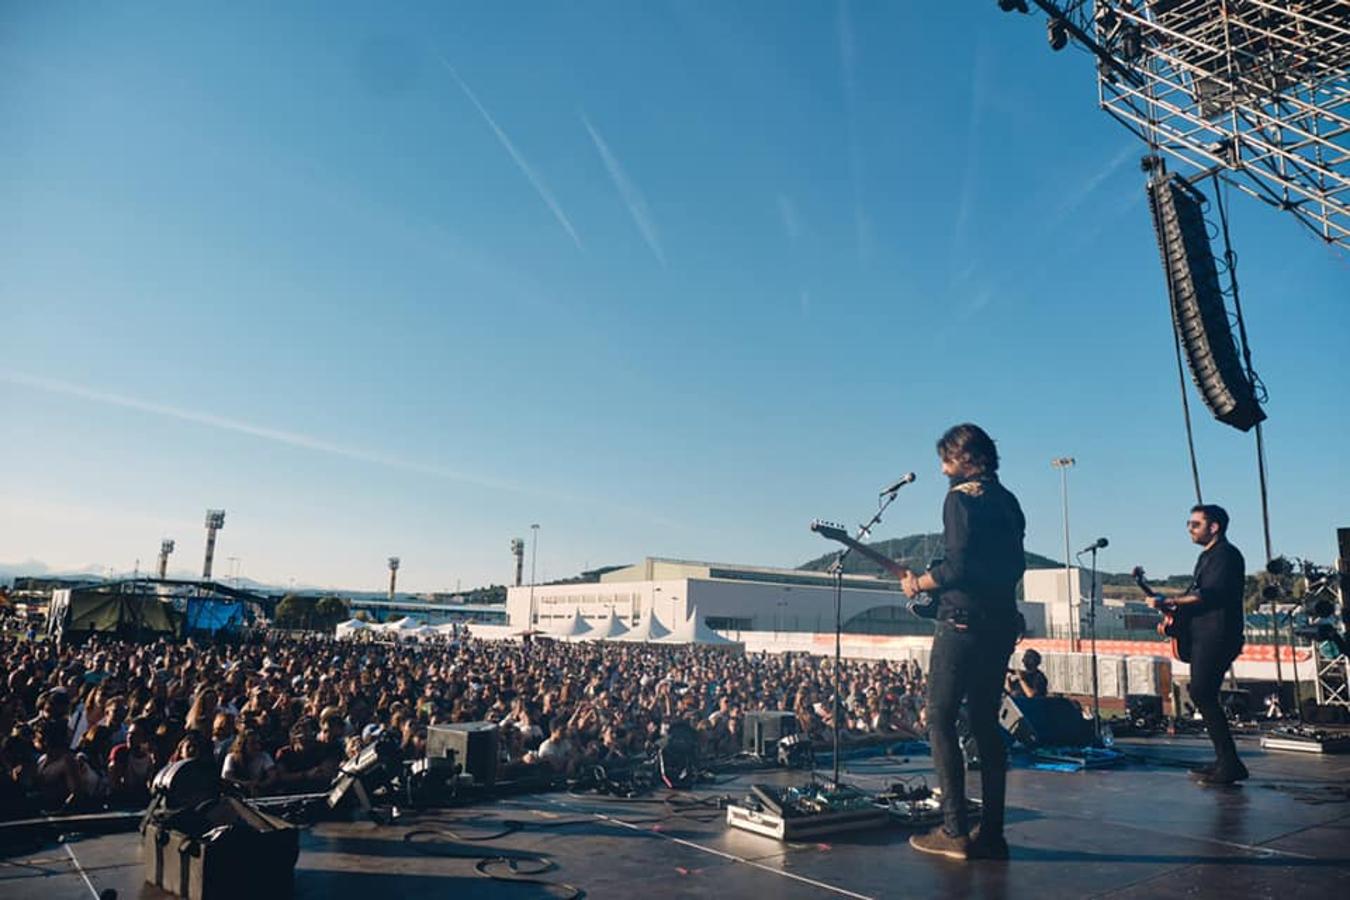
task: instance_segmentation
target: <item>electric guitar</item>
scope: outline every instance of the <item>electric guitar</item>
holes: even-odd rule
[[[1162,619],[1157,628],[1159,634],[1162,638],[1171,642],[1171,651],[1174,658],[1189,663],[1191,656],[1191,638],[1188,619],[1183,608],[1175,607],[1162,607]],[[1145,579],[1145,572],[1142,566],[1136,566],[1131,572],[1137,586],[1150,598],[1162,597]]]
[[[901,579],[913,570],[889,558],[853,538],[841,525],[817,519],[811,523],[810,529],[825,538],[842,544],[859,553],[880,566],[885,570]],[[925,593],[925,602],[912,601],[909,605],[910,611],[921,619],[937,619],[937,600]]]

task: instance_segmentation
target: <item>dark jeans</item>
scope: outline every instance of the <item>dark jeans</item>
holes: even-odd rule
[[[1221,704],[1221,683],[1228,669],[1240,651],[1233,651],[1231,642],[1216,638],[1201,638],[1193,642],[1190,666],[1190,695],[1203,720],[1216,753],[1217,769],[1224,771],[1234,771],[1240,763],[1226,717]]]
[[[1006,750],[998,720],[1005,674],[1016,636],[1010,628],[958,631],[950,622],[938,622],[930,661],[927,716],[934,763],[941,788],[945,830],[955,835],[966,835],[970,829],[966,814],[965,763],[957,735],[956,723],[963,699],[966,704],[969,723],[979,751],[982,794],[981,833],[995,838],[1003,833],[1006,786]]]

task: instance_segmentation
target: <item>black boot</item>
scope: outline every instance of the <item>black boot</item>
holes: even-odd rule
[[[1190,777],[1199,780],[1211,776],[1218,765],[1217,760],[1206,764],[1188,769]]]
[[[968,859],[1003,860],[1008,860],[1010,856],[1009,846],[1002,833],[985,835],[982,831],[982,826],[977,824],[971,832]]]
[[[1249,777],[1249,772],[1243,763],[1239,760],[1232,763],[1217,765],[1208,775],[1202,776],[1197,779],[1201,785],[1212,786],[1221,786],[1235,784]]]

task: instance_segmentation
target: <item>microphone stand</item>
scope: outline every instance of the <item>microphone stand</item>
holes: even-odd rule
[[[1091,555],[1089,609],[1089,622],[1092,672],[1094,744],[1101,746],[1101,725],[1099,701],[1099,678],[1095,623],[1097,602],[1096,598],[1097,558],[1099,548],[1095,542],[1090,549]]]
[[[833,719],[833,765],[832,786],[836,791],[840,786],[840,774],[841,758],[840,747],[841,733],[840,729],[841,709],[841,644],[842,622],[842,585],[845,561],[853,549],[845,545],[837,553],[829,571],[834,575],[835,607],[835,642]],[[858,542],[869,536],[872,528],[880,522],[885,511],[898,495],[898,489],[885,495],[877,511],[868,522],[860,526],[854,540]]]

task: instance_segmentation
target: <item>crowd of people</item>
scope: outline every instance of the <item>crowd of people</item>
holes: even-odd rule
[[[0,639],[0,657],[7,663],[0,692],[1,815],[143,804],[155,773],[175,760],[211,756],[225,781],[252,795],[320,790],[329,786],[340,764],[374,740],[396,740],[407,760],[424,756],[427,727],[447,722],[498,722],[502,775],[537,773],[572,777],[588,766],[651,755],[670,723],[683,719],[696,730],[704,759],[735,756],[741,749],[741,729],[747,710],[792,709],[803,733],[822,741],[832,730],[833,688],[832,661],[806,655],[747,655],[712,647],[629,644],[489,641],[470,638],[431,644],[358,643],[262,635],[236,642],[130,642],[96,635],[78,644],[34,641],[14,632]],[[923,674],[913,661],[844,661],[841,726],[847,735],[917,736],[925,727]]]

